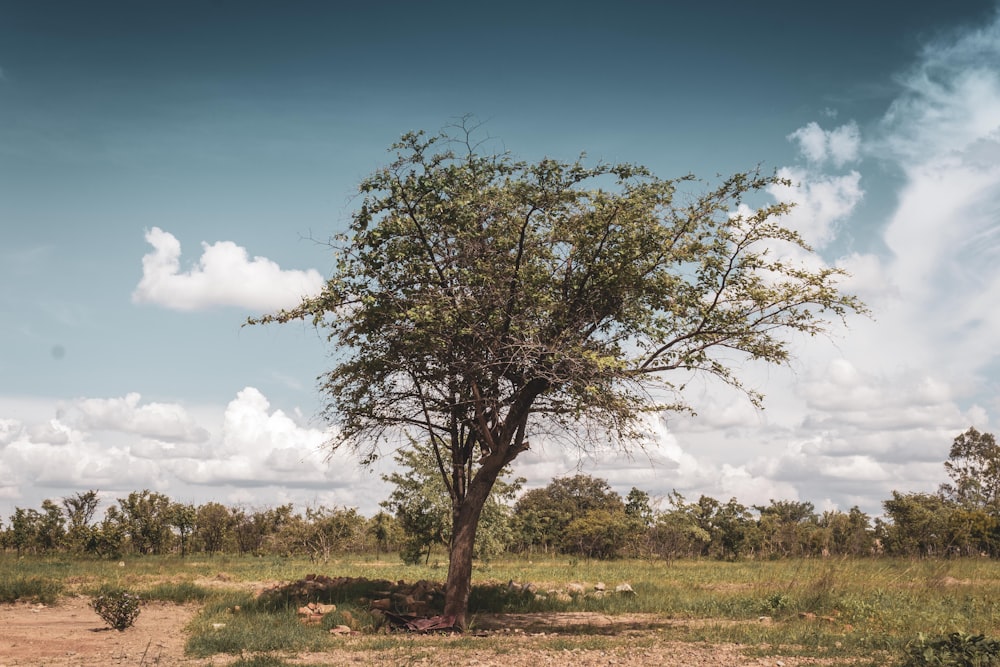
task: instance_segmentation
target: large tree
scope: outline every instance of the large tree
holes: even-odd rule
[[[746,391],[755,403],[762,397],[742,384],[733,369],[749,358],[778,364],[789,359],[788,333],[818,334],[827,330],[829,319],[863,307],[837,289],[839,270],[786,261],[779,248],[809,249],[800,237],[780,224],[785,204],[747,207],[780,179],[755,172],[738,174],[701,194],[680,196],[677,188],[696,189],[693,179],[664,180],[634,165],[566,163],[551,159],[529,162],[483,149],[463,126],[437,137],[411,132],[394,145],[395,160],[360,183],[362,200],[346,235],[332,239],[337,263],[323,291],[289,310],[250,320],[253,324],[307,319],[324,330],[334,348],[333,367],[320,380],[328,402],[324,413],[334,426],[331,447],[352,446],[370,462],[385,444],[406,446],[409,438],[430,442],[451,500],[453,526],[445,609],[464,628],[470,590],[473,546],[480,514],[498,476],[542,432],[585,446],[590,433],[626,446],[637,437],[642,412],[684,408],[677,381],[705,373]]]

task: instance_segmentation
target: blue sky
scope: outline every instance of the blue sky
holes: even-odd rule
[[[643,163],[665,178],[692,172],[707,179],[760,165],[787,174],[797,186],[772,195],[799,204],[789,220],[817,247],[822,260],[853,272],[848,287],[866,298],[875,314],[828,339],[803,342],[790,369],[745,368],[744,377],[770,397],[762,413],[725,388],[695,384],[690,396],[700,415],[658,423],[646,454],[630,459],[608,451],[583,459],[550,443],[515,465],[533,487],[578,470],[608,478],[624,494],[633,484],[661,496],[673,489],[754,504],[781,497],[876,513],[891,490],[933,490],[945,479],[942,464],[953,437],[971,425],[991,431],[1000,419],[996,341],[1000,336],[1000,26],[996,2],[816,3],[511,3],[479,8],[463,3],[74,2],[0,2],[0,387],[0,521],[18,507],[96,487],[107,498],[146,487],[188,502],[338,504],[372,512],[387,492],[379,477],[342,452],[326,463],[315,378],[326,368],[328,349],[308,326],[241,328],[245,317],[293,303],[329,273],[331,257],[320,241],[346,226],[358,181],[388,159],[386,149],[405,130],[439,128],[469,113],[520,157],[589,158]]]

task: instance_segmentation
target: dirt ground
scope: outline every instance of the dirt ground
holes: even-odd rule
[[[568,665],[575,667],[619,666],[652,667],[796,667],[832,663],[808,658],[747,657],[738,645],[710,645],[670,641],[658,636],[657,629],[675,622],[652,615],[615,616],[587,613],[545,615],[501,615],[477,618],[477,626],[486,631],[502,629],[511,636],[501,652],[494,648],[449,650],[445,661],[438,655],[453,638],[436,636],[401,637],[399,648],[374,651],[342,650],[281,657],[292,665],[447,665],[525,667]],[[65,597],[53,606],[30,604],[0,605],[0,667],[26,666],[73,667],[116,665],[133,667],[218,666],[231,664],[237,657],[188,658],[184,655],[185,627],[199,606],[158,603],[145,604],[134,626],[122,632],[108,629],[83,597]],[[565,632],[577,633],[588,628],[595,634],[611,634],[635,638],[635,643],[604,650],[570,648],[554,650],[534,645],[538,639]]]

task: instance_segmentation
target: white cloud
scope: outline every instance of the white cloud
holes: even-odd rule
[[[818,123],[811,122],[786,137],[797,142],[801,153],[809,162],[819,166],[829,160],[834,166],[839,168],[848,163],[858,161],[861,142],[860,130],[854,121],[829,131],[822,129]]]
[[[836,223],[843,221],[853,212],[864,196],[860,183],[862,175],[856,171],[837,176],[816,173],[796,168],[785,167],[778,170],[778,176],[791,182],[791,186],[773,185],[768,188],[769,193],[778,201],[794,204],[794,208],[783,218],[783,224],[799,232],[812,247],[821,248],[831,241],[837,231]]]
[[[272,408],[267,398],[256,388],[246,387],[222,410],[201,407],[194,411],[177,404],[142,403],[137,392],[121,398],[84,398],[59,406],[49,406],[58,416],[25,422],[0,416],[0,497],[20,506],[37,507],[43,498],[70,494],[76,490],[99,489],[108,497],[146,488],[163,492],[175,499],[193,503],[218,500],[268,506],[291,501],[300,507],[322,503],[355,506],[372,513],[386,493],[377,472],[365,471],[350,452],[329,453],[324,445],[331,435],[324,429],[308,427],[285,411]],[[202,414],[206,423],[199,423],[190,415]]]
[[[133,392],[122,398],[98,399],[83,399],[75,402],[67,408],[68,420],[79,428],[90,431],[99,430],[119,431],[172,442],[204,442],[209,436],[208,431],[197,424],[180,404],[150,403],[140,405],[141,395]]]
[[[181,247],[179,241],[171,234],[156,227],[146,232],[146,240],[154,249],[143,257],[143,275],[132,296],[135,303],[151,303],[172,309],[186,311],[203,309],[215,306],[235,306],[261,311],[273,311],[297,305],[303,297],[318,293],[325,282],[317,270],[282,270],[278,264],[264,257],[249,258],[246,249],[228,241],[202,244],[203,252],[198,265],[185,272],[181,271],[180,263]]]

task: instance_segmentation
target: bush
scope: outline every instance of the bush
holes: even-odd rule
[[[123,590],[111,590],[100,595],[91,600],[91,606],[104,621],[113,628],[120,631],[132,626],[140,612],[141,598],[136,594]]]
[[[983,635],[971,635],[955,632],[943,637],[929,639],[922,636],[906,648],[906,659],[903,663],[903,667],[929,667],[933,666],[950,667],[985,667],[1000,666],[1000,640],[988,639]]]

